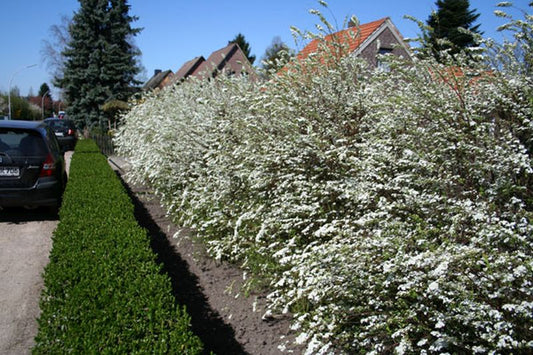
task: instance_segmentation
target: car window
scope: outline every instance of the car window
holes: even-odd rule
[[[46,145],[42,137],[38,132],[22,130],[1,128],[0,131],[0,151],[12,155],[39,156],[46,155],[47,151]]]
[[[2,151],[15,150],[19,148],[21,140],[28,136],[28,132],[24,131],[7,129],[0,129],[0,146],[2,147]]]
[[[10,145],[8,143],[3,141],[1,135],[0,137],[0,152],[4,152],[10,149]]]
[[[61,153],[61,150],[59,144],[55,135],[50,127],[46,127],[47,135],[51,149],[55,155],[57,155]]]
[[[48,122],[50,126],[51,127],[55,129],[60,129],[67,128],[67,126],[66,122],[58,120],[56,121],[50,121]]]
[[[20,141],[19,148],[25,156],[39,156],[46,155],[48,151],[46,144],[42,137],[38,134],[32,134],[30,133],[24,138]]]
[[[70,129],[68,128],[74,129],[74,126],[72,122],[67,120],[47,120],[49,121],[45,121],[52,129],[57,130],[61,130]]]

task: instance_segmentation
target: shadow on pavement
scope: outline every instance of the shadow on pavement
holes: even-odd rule
[[[57,211],[53,211],[49,208],[42,207],[33,209],[27,209],[20,207],[12,207],[8,208],[0,208],[0,222],[5,222],[17,224],[21,223],[39,221],[53,221],[59,219]]]
[[[230,325],[226,324],[217,312],[211,308],[199,285],[197,277],[189,269],[188,265],[168,240],[166,235],[155,222],[146,208],[117,172],[118,176],[129,195],[135,206],[135,216],[140,226],[148,230],[151,240],[151,247],[157,255],[157,260],[162,264],[164,272],[168,274],[172,283],[173,293],[179,305],[185,305],[191,318],[192,331],[202,340],[205,348],[204,355],[212,352],[216,354],[246,354],[241,345],[236,341],[234,331]]]

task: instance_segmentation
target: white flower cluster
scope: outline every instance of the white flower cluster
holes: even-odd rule
[[[363,62],[353,58],[342,59],[336,67],[323,67],[319,58],[310,58],[266,83],[258,84],[241,79],[220,77],[208,82],[189,81],[157,93],[147,94],[126,116],[115,140],[120,152],[130,158],[133,178],[152,185],[176,222],[195,228],[215,258],[238,262],[255,276],[248,280],[270,288],[270,312],[291,312],[294,316],[293,329],[299,333],[296,341],[307,345],[308,353],[355,352],[479,353],[533,350],[533,175],[531,143],[533,103],[533,77],[523,71],[487,70],[482,62],[471,63],[457,75],[431,59],[407,63],[389,57],[391,72],[370,72]]]

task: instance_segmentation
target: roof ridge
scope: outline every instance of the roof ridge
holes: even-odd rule
[[[317,51],[320,40],[335,40],[347,34],[356,32],[356,38],[348,39],[348,42],[350,47],[350,51],[354,51],[374,32],[391,18],[387,16],[377,20],[349,27],[327,35],[321,38],[315,38],[302,49],[298,55],[298,57],[302,59],[308,56],[308,55]]]

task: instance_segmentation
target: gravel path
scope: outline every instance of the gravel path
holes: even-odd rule
[[[31,211],[38,214],[39,221],[25,220],[21,217],[29,212],[24,210],[9,212],[9,216],[18,218],[18,222],[0,222],[0,354],[29,354],[34,342],[34,338],[37,332],[37,324],[36,319],[39,314],[39,299],[43,284],[41,276],[43,270],[48,261],[48,256],[52,243],[51,236],[57,225],[57,220],[47,220],[45,213],[39,210]]]
[[[0,355],[11,355],[30,354],[38,328],[36,320],[40,314],[39,303],[40,296],[43,285],[42,275],[44,268],[47,264],[50,250],[52,245],[52,235],[58,223],[57,215],[51,214],[45,209],[26,210],[22,209],[0,210]],[[68,168],[72,152],[67,152],[65,156]]]

